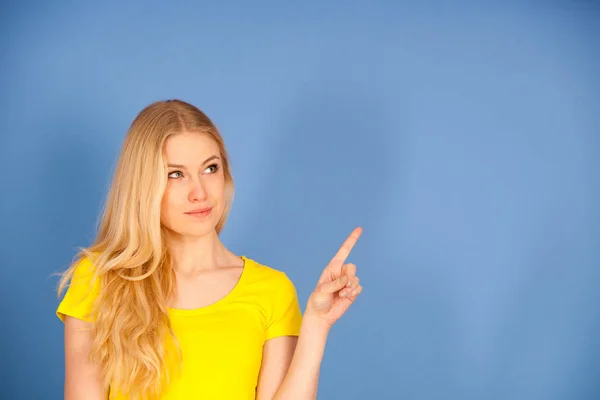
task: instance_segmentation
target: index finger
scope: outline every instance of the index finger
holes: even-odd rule
[[[351,251],[357,242],[359,238],[362,233],[362,227],[356,227],[342,245],[331,261],[330,264],[331,267],[337,267],[341,268],[345,262]]]

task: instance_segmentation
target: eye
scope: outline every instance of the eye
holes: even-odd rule
[[[209,173],[213,173],[213,174],[217,172],[219,168],[219,165],[215,163],[215,164],[210,165],[210,166],[204,171],[212,169],[213,170]]]
[[[182,171],[173,171],[169,173],[168,177],[171,179],[177,179],[183,175],[181,172]],[[176,175],[179,174],[178,176]]]

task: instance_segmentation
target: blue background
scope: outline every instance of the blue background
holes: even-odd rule
[[[63,326],[55,316],[57,272],[66,268],[77,247],[90,244],[123,137],[134,116],[151,101],[181,97],[204,110],[221,130],[231,155],[236,191],[234,206],[222,238],[233,251],[285,271],[295,281],[303,307],[322,269],[354,226],[363,226],[364,234],[352,255],[365,289],[361,298],[332,330],[322,367],[319,399],[600,399],[600,7],[592,1],[519,2],[442,5],[422,2],[420,6],[389,2],[303,2],[286,6],[276,2],[150,2],[143,3],[29,2],[2,6],[0,29],[1,226],[0,277],[0,374],[2,399],[61,399],[63,384]]]

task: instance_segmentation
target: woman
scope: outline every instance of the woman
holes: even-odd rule
[[[319,369],[330,328],[362,291],[354,264],[343,264],[361,233],[361,228],[356,228],[323,272],[302,316],[294,286],[285,273],[229,251],[219,239],[233,199],[233,184],[227,153],[218,130],[208,117],[196,107],[178,100],[155,102],[141,111],[132,124],[125,139],[96,239],[89,248],[84,249],[60,280],[59,293],[68,285],[68,289],[57,309],[57,315],[65,323],[65,400],[87,399],[316,399]]]

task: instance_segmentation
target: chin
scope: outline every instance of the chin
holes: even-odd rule
[[[177,236],[188,237],[200,237],[216,232],[216,224],[209,223],[205,223],[205,224],[193,226],[190,226],[190,224],[182,224],[174,226],[172,225],[164,225],[167,231]]]
[[[194,237],[199,237],[204,236],[208,234],[214,233],[216,226],[211,224],[206,224],[205,226],[201,226],[191,227],[187,226],[175,232],[183,236]]]
[[[214,233],[216,229],[216,223],[212,223],[212,221],[206,221],[205,223],[199,224],[186,224],[177,232],[184,236],[197,237],[205,236],[205,235]]]

